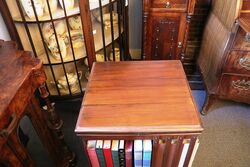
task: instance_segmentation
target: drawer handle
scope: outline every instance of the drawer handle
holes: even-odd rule
[[[245,91],[250,90],[250,81],[242,80],[238,80],[236,81],[232,81],[232,84],[233,88],[237,89],[241,91]]]
[[[240,58],[239,62],[240,66],[248,70],[250,70],[250,59],[246,57],[242,58]]]
[[[171,3],[170,2],[166,2],[166,6],[164,7],[168,8],[171,8]]]
[[[183,44],[182,46],[182,42],[178,42],[178,46],[176,47],[181,48],[182,48]]]
[[[250,42],[250,33],[246,33],[245,38],[246,42]]]

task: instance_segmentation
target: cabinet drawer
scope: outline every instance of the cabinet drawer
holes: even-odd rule
[[[231,75],[225,74],[222,76],[222,80],[220,82],[219,90],[219,94],[228,99],[233,99],[237,101],[245,102],[246,103],[250,103],[250,77],[245,76]]]
[[[236,51],[232,51],[228,56],[227,60],[224,66],[224,72],[227,73],[232,73],[243,74],[250,75],[250,52]]]
[[[151,0],[151,7],[154,8],[160,8],[175,9],[180,9],[184,10],[188,8],[187,7],[188,0]]]

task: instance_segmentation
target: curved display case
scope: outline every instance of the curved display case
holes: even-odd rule
[[[19,46],[28,51],[33,51],[34,56],[42,60],[47,77],[46,86],[51,96],[58,97],[76,97],[83,94],[88,80],[89,71],[94,61],[120,61],[129,59],[125,50],[128,50],[127,27],[127,10],[128,2],[124,0],[56,0],[0,0],[0,4],[6,6],[0,8],[4,16],[10,13],[10,18],[5,20],[8,28],[16,31],[15,36],[20,39]],[[10,20],[13,25],[9,24]]]

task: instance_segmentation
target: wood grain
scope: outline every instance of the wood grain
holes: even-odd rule
[[[75,131],[82,134],[103,132],[101,133],[134,133],[140,131],[140,133],[175,132],[193,132],[202,131],[200,119],[198,114],[180,61],[150,61],[138,62],[134,61],[132,62],[124,62],[114,63],[110,62],[94,64],[85,95]]]

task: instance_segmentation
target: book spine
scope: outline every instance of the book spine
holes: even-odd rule
[[[113,165],[115,167],[119,167],[119,158],[118,151],[112,151],[112,155]]]
[[[137,167],[142,167],[142,152],[140,151],[135,151],[134,154],[134,166]]]
[[[106,166],[109,167],[113,167],[113,165],[111,151],[110,149],[103,149],[105,160],[106,162]]]
[[[150,151],[145,151],[147,152],[143,152],[143,167],[150,167],[151,165],[151,156],[152,152]]]
[[[103,150],[98,148],[96,148],[96,153],[99,161],[100,167],[106,167],[106,165],[104,157]]]
[[[125,160],[125,150],[123,149],[119,149],[119,163],[120,167],[126,167]]]
[[[100,167],[96,153],[94,149],[92,150],[87,150],[90,162],[91,162],[92,167]]]
[[[127,151],[127,149],[125,153],[126,161],[126,167],[131,167],[133,166],[132,162],[133,164],[132,159],[132,151],[130,150]]]

